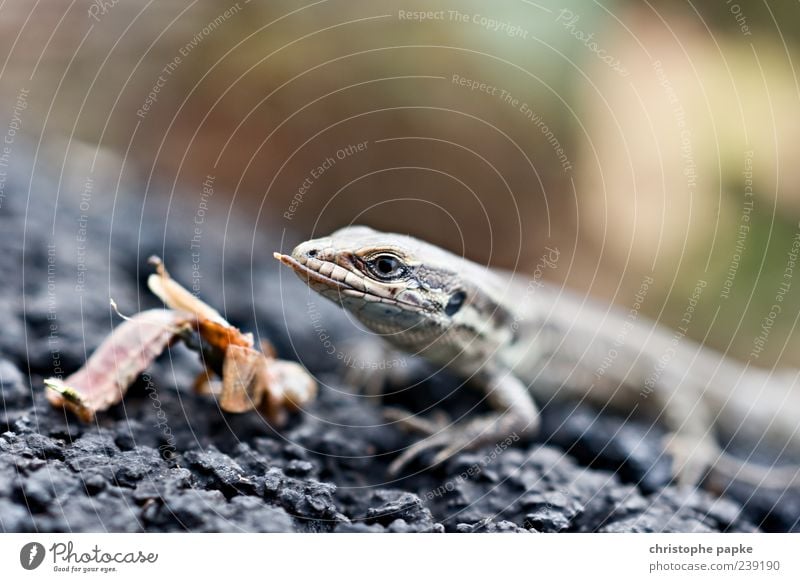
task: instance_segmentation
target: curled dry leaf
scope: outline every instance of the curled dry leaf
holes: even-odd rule
[[[216,311],[173,280],[159,258],[151,257],[150,262],[156,266],[157,272],[148,278],[148,287],[170,308],[195,317],[197,322],[197,331],[206,344],[218,352],[213,359],[217,361],[222,354],[222,386],[219,396],[220,407],[227,412],[239,413],[257,409],[272,422],[279,425],[284,422],[287,410],[296,410],[316,397],[316,383],[300,365],[275,359],[272,345],[262,341],[260,351],[254,348],[253,334],[243,333],[228,322]]]
[[[278,360],[252,349],[231,345],[227,350],[224,362],[223,383],[219,401],[222,409],[231,412],[242,412],[256,408],[274,424],[282,425],[285,421],[287,411],[297,410],[316,396],[317,384],[300,365],[293,362]]]
[[[269,361],[269,365],[265,367],[266,376],[265,383],[269,388],[267,392],[268,398],[265,403],[266,407],[262,404],[262,411],[270,418],[276,418],[276,422],[280,422],[280,415],[287,411],[298,411],[302,406],[315,398],[317,393],[317,384],[304,368],[296,362],[275,359]]]
[[[316,383],[300,365],[276,359],[271,345],[262,341],[261,350],[255,348],[252,334],[242,332],[224,319],[219,313],[172,279],[160,259],[153,257],[149,261],[156,266],[156,273],[148,277],[148,288],[171,309],[145,311],[121,324],[91,357],[84,367],[64,381],[53,378],[44,381],[49,390],[48,398],[53,405],[67,407],[85,421],[91,420],[96,413],[120,401],[130,384],[177,338],[184,339],[189,347],[209,355],[207,362],[222,362],[221,368],[213,366],[222,378],[222,387],[219,391],[219,404],[224,411],[236,413],[257,409],[275,424],[283,424],[287,410],[296,410],[316,397]],[[207,386],[208,369],[195,384],[199,391]],[[190,339],[200,337],[200,345]]]
[[[155,309],[142,312],[120,324],[92,355],[83,367],[63,381],[57,378],[45,379],[45,385],[50,389],[47,393],[48,400],[56,407],[65,406],[86,422],[92,420],[97,411],[105,410],[120,401],[130,385],[174,340],[177,334],[189,324],[187,317],[182,313],[160,309]]]
[[[263,377],[266,359],[262,354],[253,349],[235,345],[230,345],[226,352],[223,367],[223,382],[219,402],[222,409],[231,412],[244,412],[258,407],[264,395],[264,391],[259,388],[265,384]]]
[[[156,268],[156,272],[148,277],[148,288],[171,309],[191,315],[201,321],[205,320],[215,322],[224,327],[232,327],[218,312],[184,288],[171,278],[160,258],[152,255],[147,261]]]
[[[243,412],[254,409],[258,410],[274,424],[279,426],[285,423],[287,411],[298,410],[304,404],[311,401],[316,397],[317,387],[315,382],[299,364],[276,359],[272,346],[266,342],[262,342],[262,352],[249,347],[231,344],[227,346],[223,366],[223,381],[219,399],[220,407],[227,412]]]
[[[156,267],[156,273],[149,276],[148,281],[148,288],[171,309],[185,314],[194,318],[197,323],[197,330],[205,341],[212,347],[225,353],[229,345],[252,348],[254,344],[252,334],[243,333],[228,322],[214,309],[172,279],[160,258],[153,256],[148,261]]]

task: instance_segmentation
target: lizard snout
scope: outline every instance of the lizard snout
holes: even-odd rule
[[[331,247],[326,245],[320,244],[319,240],[312,240],[300,244],[294,248],[291,254],[292,258],[304,264],[310,259],[314,259],[322,261],[333,261],[335,253]]]

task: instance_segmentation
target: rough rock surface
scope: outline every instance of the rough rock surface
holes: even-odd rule
[[[166,206],[131,191],[116,191],[116,181],[95,177],[90,203],[81,205],[81,179],[62,178],[58,203],[54,200],[59,178],[40,163],[30,190],[27,179],[8,180],[0,209],[0,312],[3,324],[0,339],[0,531],[182,531],[461,532],[783,531],[799,529],[800,497],[736,486],[724,497],[668,486],[669,459],[660,454],[659,437],[648,425],[597,415],[587,408],[562,405],[544,410],[544,431],[539,442],[512,442],[459,455],[434,470],[414,463],[402,479],[388,479],[386,469],[392,459],[417,438],[383,422],[378,401],[356,393],[339,357],[346,339],[358,333],[350,320],[334,306],[318,300],[273,264],[270,250],[289,247],[295,240],[280,243],[280,228],[233,215],[226,231],[227,207],[212,204],[203,217],[200,260],[191,259],[199,205],[187,201]],[[199,367],[195,354],[176,344],[133,386],[123,402],[86,425],[47,404],[41,379],[61,369],[65,375],[77,369],[119,320],[107,306],[111,295],[126,313],[158,305],[145,289],[148,254],[161,254],[175,277],[188,286],[199,282],[199,294],[237,324],[273,341],[283,357],[299,359],[320,379],[320,399],[278,432],[255,413],[236,415],[221,412],[212,397],[193,394],[190,387]],[[443,373],[386,397],[387,402],[419,412],[434,406],[456,418],[476,405],[477,398]]]

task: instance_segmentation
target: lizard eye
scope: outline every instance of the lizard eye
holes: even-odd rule
[[[459,290],[452,295],[449,300],[445,308],[445,314],[451,317],[459,311],[463,305],[466,298],[466,294],[463,290]]]
[[[382,280],[391,280],[400,278],[405,276],[407,272],[407,267],[402,261],[393,255],[389,254],[381,254],[374,257],[366,263],[373,275]]]

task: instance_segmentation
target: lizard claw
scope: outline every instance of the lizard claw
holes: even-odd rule
[[[463,428],[451,426],[452,422],[446,414],[440,412],[431,420],[397,407],[386,407],[384,411],[384,417],[389,421],[396,423],[406,430],[424,434],[427,438],[412,445],[391,464],[388,471],[390,475],[397,475],[411,460],[425,452],[436,448],[443,447],[433,458],[430,467],[437,466],[451,457],[460,450],[470,444],[471,439]]]
[[[394,476],[413,459],[430,450],[440,448],[430,463],[429,467],[435,467],[446,461],[462,450],[469,449],[491,442],[497,437],[506,435],[492,430],[495,424],[495,419],[477,419],[465,424],[456,424],[445,427],[433,425],[437,429],[435,433],[416,443],[403,452],[389,467],[389,473]]]
[[[389,475],[397,475],[411,460],[432,449],[439,449],[431,461],[431,467],[439,465],[463,450],[475,448],[493,443],[499,439],[508,438],[513,434],[518,438],[520,434],[534,434],[538,426],[538,417],[534,411],[528,415],[521,415],[510,411],[503,415],[489,415],[476,418],[465,423],[453,424],[439,430],[425,439],[411,446],[389,465]]]
[[[431,420],[415,414],[399,407],[384,407],[383,414],[385,419],[390,422],[398,424],[402,429],[428,435],[433,435],[445,429],[451,422],[447,416],[443,414],[438,414]]]
[[[460,442],[449,445],[437,453],[432,460],[432,466],[436,466],[448,460],[467,446],[470,442]]]
[[[435,466],[448,459],[461,448],[470,442],[462,438],[457,440],[458,446],[454,441],[454,436],[453,431],[445,430],[416,443],[410,447],[391,463],[388,469],[389,475],[396,476],[412,460],[425,452],[438,447],[444,447],[436,456],[430,466]]]

